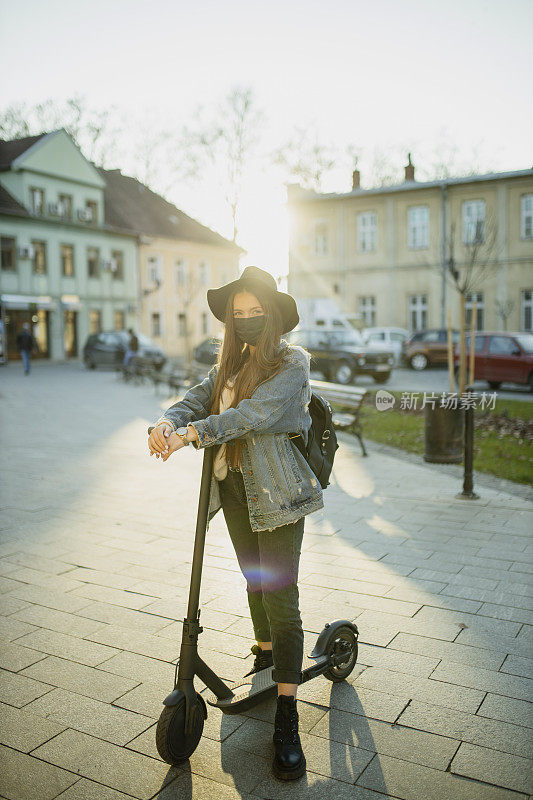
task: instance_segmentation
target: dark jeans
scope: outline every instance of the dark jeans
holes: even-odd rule
[[[253,532],[251,528],[242,472],[228,470],[227,477],[219,483],[222,510],[241,570],[247,581],[247,593],[254,633],[257,641],[272,642],[272,652],[274,665],[273,680],[279,683],[301,683],[304,638],[299,607],[298,572],[305,516],[293,523],[282,525],[270,531]]]

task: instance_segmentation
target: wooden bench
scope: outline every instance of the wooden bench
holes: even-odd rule
[[[368,456],[362,436],[362,427],[360,417],[361,408],[367,393],[366,389],[353,386],[344,386],[339,384],[323,381],[311,380],[310,384],[313,391],[318,394],[330,403],[334,409],[333,416],[333,422],[336,429],[348,431],[358,438],[363,456]]]

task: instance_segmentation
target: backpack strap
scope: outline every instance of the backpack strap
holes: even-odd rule
[[[287,434],[288,436],[300,451],[306,460],[308,460],[308,455],[306,446],[302,434],[297,432],[292,432]]]

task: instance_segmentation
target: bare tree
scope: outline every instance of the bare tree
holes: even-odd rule
[[[501,300],[497,298],[495,301],[496,311],[497,316],[502,320],[502,327],[505,332],[507,329],[507,323],[508,319],[513,311],[515,307],[515,301],[511,300]]]
[[[206,109],[201,106],[196,110],[192,124],[184,127],[180,143],[187,160],[189,175],[202,176],[204,167],[216,167],[222,172],[222,181],[225,198],[230,210],[233,230],[233,242],[237,239],[238,226],[237,222],[242,192],[243,177],[250,158],[259,140],[259,128],[264,116],[261,110],[256,109],[252,89],[248,87],[233,87],[215,112],[214,116],[206,119]]]
[[[335,166],[339,157],[339,152],[333,146],[324,144],[319,141],[318,132],[312,129],[300,127],[295,129],[293,136],[283,145],[275,150],[271,155],[273,163],[282,168],[288,178],[296,180],[305,188],[320,192],[323,187],[323,181],[326,175],[330,173]]]
[[[112,158],[120,131],[116,123],[117,115],[115,107],[103,109],[90,108],[82,96],[76,95],[62,102],[49,98],[39,103],[30,106],[25,103],[14,103],[0,110],[0,133],[3,139],[20,138],[64,128],[88,159],[103,167]]]

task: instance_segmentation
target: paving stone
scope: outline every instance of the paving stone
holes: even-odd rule
[[[300,732],[302,746],[307,762],[314,772],[332,778],[350,783],[354,783],[357,778],[373,757],[373,752],[368,751],[359,746],[356,747],[346,742],[336,742],[312,734]],[[235,745],[239,750],[259,756],[267,757],[271,761],[274,755],[272,740],[274,724],[255,719],[249,719],[232,734],[222,747],[223,752],[228,745]],[[191,767],[195,772],[195,757],[191,757]],[[241,759],[246,763],[247,757],[241,755]],[[270,762],[267,770],[270,772]]]
[[[134,636],[130,630],[113,625],[108,625],[93,633],[88,633],[84,639],[103,645],[107,645],[114,648],[114,653],[109,653],[109,656],[116,654],[117,648],[166,661],[171,661],[179,655],[179,644],[146,633],[136,632]]]
[[[128,678],[135,679],[137,683],[144,681],[151,681],[171,686],[174,679],[175,665],[153,658],[148,657],[134,653],[125,652],[121,652],[99,665],[98,669]]]
[[[533,679],[533,659],[529,658],[524,658],[517,656],[508,656],[503,664],[500,668],[501,672]]]
[[[358,780],[358,784],[381,793],[387,797],[393,796],[407,800],[452,800],[525,800],[525,795],[465,779],[447,772],[443,772],[423,766],[411,764],[405,761],[388,756],[375,757]]]
[[[497,670],[501,665],[505,656],[504,650],[497,653],[484,649],[432,639],[427,637],[403,633],[399,633],[392,641],[387,649],[394,649],[414,653],[448,661],[467,665],[471,667],[479,667]]]
[[[75,783],[58,797],[57,800],[131,800],[131,796],[121,793],[95,782],[82,778]]]
[[[69,730],[62,733],[50,741],[33,751],[33,755],[46,762],[71,771],[86,778],[102,783],[109,787],[133,796],[142,800],[150,798],[166,783],[178,775],[178,770],[163,763],[110,743],[105,742],[83,733]]]
[[[2,642],[0,646],[0,667],[13,672],[17,672],[38,661],[45,658],[45,654],[17,645],[16,643]]]
[[[255,800],[258,795],[251,795],[233,787],[216,782],[190,772],[182,772],[157,794],[153,800],[191,800],[192,797],[196,800],[232,800]]]
[[[77,730],[116,744],[123,745],[148,728],[152,723],[151,719],[102,702],[60,689],[55,689],[27,706],[29,712],[33,713],[69,728]]]
[[[2,791],[12,800],[53,800],[65,789],[77,781],[76,775],[27,755],[0,745],[0,770]]]
[[[520,635],[516,636],[502,636],[488,637],[484,631],[476,630],[472,630],[467,628],[462,630],[454,641],[458,644],[479,648],[488,651],[504,652],[508,654],[514,654],[527,657],[531,654],[531,643],[522,639]]]
[[[437,666],[439,662],[439,658],[433,658],[408,652],[401,652],[390,648],[376,647],[371,645],[359,644],[358,663],[370,666],[377,666],[386,668],[396,672],[402,672],[423,677],[428,677]]]
[[[0,596],[0,615],[5,616],[10,615],[23,608],[27,607],[28,603],[15,597],[10,594]]]
[[[14,590],[10,593],[15,598],[62,611],[69,612],[76,612],[88,605],[88,600],[84,598],[79,598],[71,594],[67,594],[47,588],[23,584],[20,588]]]
[[[143,610],[134,610],[95,601],[77,613],[80,617],[84,617],[104,623],[124,628],[133,629],[138,632],[154,634],[162,630],[168,625],[169,621],[153,614],[147,613]]]
[[[520,624],[515,622],[495,619],[485,616],[470,614],[466,612],[456,612],[424,606],[417,614],[417,620],[436,623],[445,622],[454,623],[474,629],[485,631],[492,636],[516,636],[520,629]]]
[[[387,693],[434,703],[442,706],[475,713],[483,698],[484,692],[482,691],[424,678],[402,674],[378,667],[371,667],[363,672],[354,683],[355,689],[362,687],[379,691],[386,688]]]
[[[154,598],[147,595],[112,588],[86,584],[75,590],[69,595],[96,601],[113,604],[121,607],[140,610],[152,602]]]
[[[36,630],[36,627],[20,621],[12,617],[0,617],[0,638],[8,642],[15,641],[26,634]]]
[[[299,780],[285,783],[271,776],[264,781],[254,790],[253,797],[259,797],[271,800],[293,800],[304,797],[308,800],[325,800],[325,798],[331,798],[335,800],[384,800],[384,795],[347,783],[322,776],[312,771],[308,765],[306,774]]]
[[[410,633],[438,640],[453,641],[461,630],[460,624],[456,622],[423,620],[418,613],[415,617],[410,618],[374,611],[364,611],[357,619],[357,624],[360,631],[360,640],[365,643],[386,646],[400,632]]]
[[[340,742],[349,742],[368,751],[383,754],[393,754],[408,761],[445,770],[458,747],[458,742],[449,738],[375,720],[335,709],[331,709],[309,732],[314,735]]]
[[[48,690],[52,687],[57,687],[105,702],[112,702],[140,683],[135,675],[123,677],[107,672],[103,669],[96,669],[74,662],[51,656],[27,668],[20,674],[49,684]]]
[[[401,725],[442,735],[501,751],[505,753],[511,753],[526,758],[533,756],[533,743],[531,732],[528,728],[481,716],[413,700],[403,711],[398,721]]]
[[[40,696],[51,690],[54,687],[17,673],[12,673],[4,670],[0,670],[0,702],[4,702],[10,705],[20,708]]]
[[[529,610],[526,608],[517,608],[514,606],[506,606],[501,604],[489,603],[483,603],[479,611],[480,615],[484,615],[503,620],[509,620],[529,624],[533,624],[533,611]]]
[[[152,718],[156,720],[158,719],[163,709],[163,699],[168,694],[172,687],[167,685],[161,686],[155,683],[143,682],[132,690],[125,693],[114,701],[114,705]]]
[[[533,681],[527,678],[518,677],[513,675],[506,675],[500,672],[479,668],[473,670],[467,666],[451,662],[442,661],[432,674],[430,679],[492,692],[514,698],[528,700],[533,696]]]
[[[62,731],[66,726],[42,719],[29,711],[29,705],[22,709],[0,703],[0,743],[16,750],[28,753],[36,747],[52,738]]]
[[[82,638],[87,634],[92,633],[102,628],[102,624],[93,620],[89,620],[72,613],[71,614],[37,605],[31,605],[20,611],[18,611],[11,619],[17,619],[30,624],[36,626]]]
[[[308,682],[298,688],[298,699],[322,706],[320,719],[329,707],[392,723],[396,720],[410,700],[407,693],[402,697],[395,696],[381,691],[375,691],[353,686],[351,682],[341,682],[332,684],[324,678]]]
[[[65,634],[39,629],[18,639],[20,645],[32,648],[50,655],[55,655],[90,666],[95,666],[119,652],[116,648],[106,646]]]
[[[533,760],[502,753],[495,750],[470,744],[462,743],[453,760],[450,768],[451,772],[488,783],[526,793],[531,793],[533,789]]]
[[[515,724],[533,728],[533,707],[531,703],[526,701],[502,696],[501,695],[488,693],[484,699],[477,712],[481,716],[488,717],[493,719],[506,721]]]

